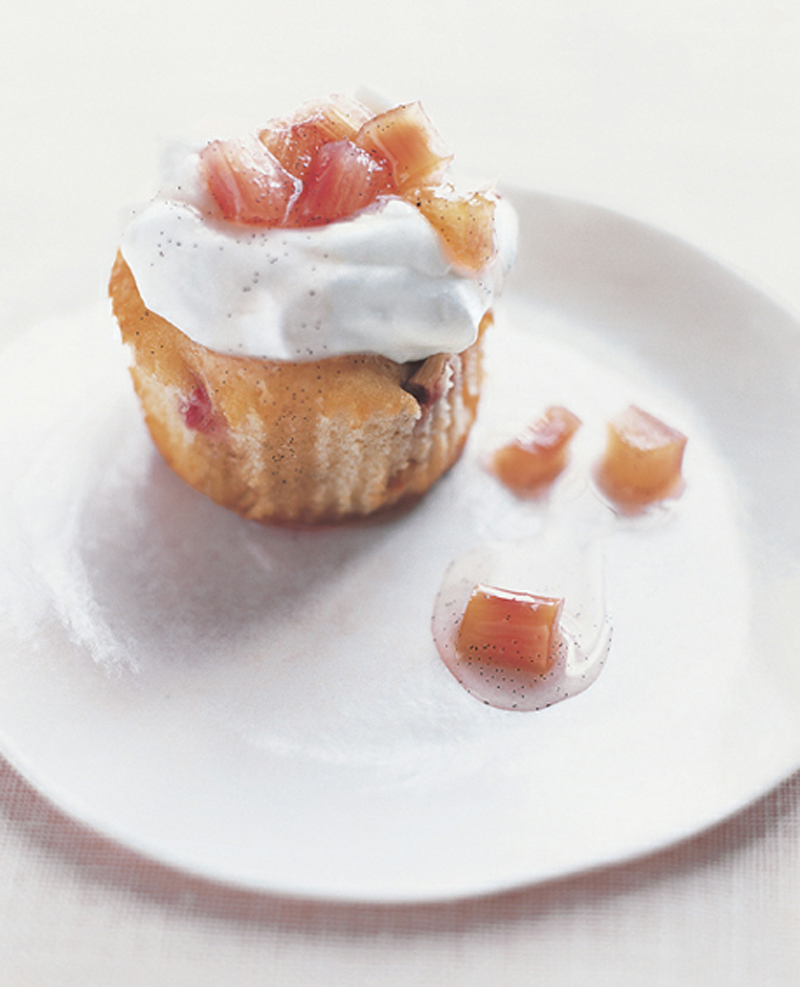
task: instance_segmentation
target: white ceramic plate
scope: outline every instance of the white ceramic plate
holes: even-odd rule
[[[521,256],[493,339],[482,416],[462,462],[412,512],[362,526],[315,532],[274,530],[243,522],[183,486],[153,453],[133,399],[113,326],[104,310],[42,326],[4,352],[0,374],[0,514],[2,638],[0,657],[0,748],[11,763],[66,813],[149,857],[212,879],[272,892],[346,900],[397,902],[444,899],[535,882],[652,851],[721,820],[800,767],[800,461],[796,455],[796,422],[800,420],[800,334],[796,323],[751,287],[691,248],[642,225],[589,206],[529,193],[515,196],[521,219]],[[465,693],[439,660],[429,632],[435,595],[450,560],[486,542],[521,539],[569,580],[599,554],[604,574],[592,589],[604,602],[614,635],[606,668],[587,692],[539,713],[513,713],[486,707]],[[619,517],[597,496],[590,478],[608,417],[633,401],[688,433],[684,496],[640,517]],[[483,471],[480,458],[510,429],[558,401],[584,419],[571,468],[542,500],[518,502]]]

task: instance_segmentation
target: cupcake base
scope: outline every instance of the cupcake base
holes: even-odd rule
[[[365,517],[421,496],[458,460],[476,415],[482,376],[482,337],[492,315],[485,316],[476,342],[461,354],[440,354],[417,363],[401,364],[376,355],[351,355],[299,363],[260,360],[217,353],[189,339],[183,332],[147,309],[125,260],[118,254],[109,284],[113,310],[132,358],[130,370],[152,439],[170,468],[194,488],[243,517],[263,522],[324,524]]]

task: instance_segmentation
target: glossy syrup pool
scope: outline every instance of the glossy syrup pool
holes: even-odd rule
[[[441,658],[460,684],[477,699],[499,709],[527,711],[540,710],[585,691],[600,674],[610,650],[613,629],[605,605],[602,532],[583,531],[578,537],[573,529],[553,526],[538,536],[512,541],[487,543],[455,560],[448,569],[435,603],[432,626],[434,639]],[[470,593],[479,582],[507,590],[564,598],[564,607],[554,641],[555,661],[545,674],[495,667],[491,663],[468,660],[458,654],[455,641]]]

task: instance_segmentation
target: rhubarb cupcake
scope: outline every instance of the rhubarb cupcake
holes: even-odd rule
[[[124,233],[109,285],[113,309],[131,356],[131,374],[153,441],[171,468],[191,486],[244,517],[266,522],[329,523],[366,516],[420,496],[457,461],[475,418],[482,380],[482,342],[515,249],[515,222],[512,210],[490,188],[462,193],[448,179],[450,156],[419,103],[374,114],[356,101],[335,97],[303,107],[245,140],[218,140],[173,154],[159,195],[134,215]]]

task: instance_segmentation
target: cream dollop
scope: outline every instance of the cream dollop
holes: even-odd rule
[[[123,234],[121,249],[146,306],[201,344],[218,352],[275,360],[301,361],[359,352],[379,354],[399,362],[419,360],[439,352],[461,352],[475,340],[480,321],[498,295],[516,251],[517,219],[510,205],[498,197],[495,219],[498,251],[490,265],[473,276],[458,270],[449,262],[436,231],[412,203],[389,196],[349,218],[323,226],[306,228],[248,228],[216,220],[204,204],[197,180],[196,153],[186,156],[161,194],[134,215]]]

